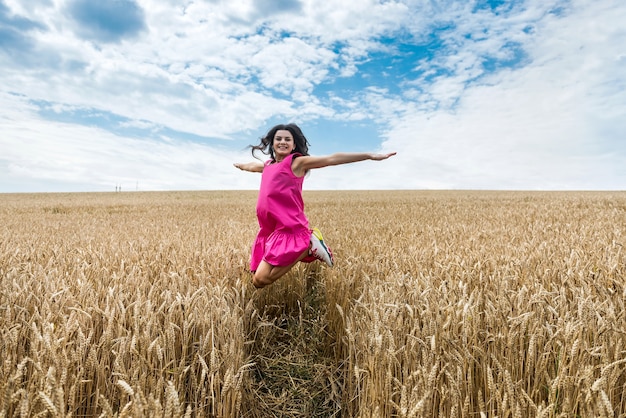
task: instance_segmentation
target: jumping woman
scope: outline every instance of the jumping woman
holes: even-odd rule
[[[304,210],[302,191],[304,177],[309,170],[367,160],[384,160],[396,154],[395,152],[386,154],[362,153],[337,153],[325,156],[309,156],[308,151],[309,142],[296,124],[282,124],[274,127],[263,137],[258,145],[250,146],[253,157],[257,158],[256,152],[259,151],[271,158],[265,162],[257,161],[246,163],[234,163],[235,167],[245,171],[262,173],[260,189],[256,209],[260,229],[252,246],[250,261],[250,269],[253,274],[252,284],[257,288],[262,288],[273,283],[289,271],[298,262],[309,262],[320,260],[332,267],[334,261],[333,254],[326,244],[320,231],[316,228],[310,229]]]

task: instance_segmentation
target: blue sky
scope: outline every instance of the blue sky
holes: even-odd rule
[[[399,1],[287,0],[0,0],[0,192],[47,192],[137,190],[210,190],[259,188],[259,176],[234,169],[232,163],[252,159],[246,146],[255,143],[275,123],[298,122],[310,142],[313,156],[341,152],[399,152],[394,159],[313,170],[305,182],[306,189],[482,189],[529,190],[626,190],[626,3],[622,0]]]

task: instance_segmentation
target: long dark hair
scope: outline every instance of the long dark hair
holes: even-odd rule
[[[265,155],[269,155],[272,160],[275,160],[273,145],[273,142],[276,132],[280,130],[287,130],[292,134],[295,145],[295,150],[291,153],[298,153],[307,156],[309,143],[299,127],[293,123],[289,124],[279,124],[270,129],[266,135],[260,139],[260,143],[258,145],[250,146],[253,157],[258,158],[255,152],[259,151]]]

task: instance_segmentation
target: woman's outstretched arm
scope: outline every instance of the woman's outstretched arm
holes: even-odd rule
[[[237,168],[244,171],[255,172],[259,173],[263,172],[264,166],[263,162],[259,162],[253,161],[255,162],[241,163],[234,163],[233,165]]]
[[[368,160],[373,160],[377,161],[384,160],[392,156],[396,155],[396,151],[391,153],[384,154],[370,153],[337,153],[325,156],[302,156],[295,159],[292,165],[292,171],[299,176],[304,175],[305,172],[312,169],[344,164]]]

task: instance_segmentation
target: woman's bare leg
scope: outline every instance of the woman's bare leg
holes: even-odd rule
[[[273,283],[288,272],[289,272],[294,265],[308,255],[308,249],[301,254],[295,262],[288,266],[274,266],[262,260],[253,276],[252,283],[257,288],[262,288]]]

